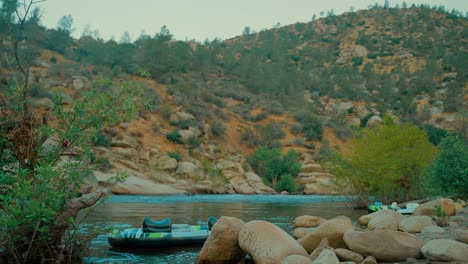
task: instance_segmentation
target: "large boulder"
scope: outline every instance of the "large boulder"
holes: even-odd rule
[[[314,194],[336,194],[338,193],[337,188],[333,180],[333,176],[331,174],[325,173],[321,173],[319,177],[315,177],[313,182],[305,184],[304,189],[304,193],[309,195]]]
[[[256,194],[273,194],[277,192],[269,186],[267,186],[261,182],[248,182],[248,183],[254,190]]]
[[[448,262],[451,261],[458,261],[465,264],[468,259],[468,245],[464,243],[452,240],[446,239],[435,239],[437,240],[432,240],[428,242],[422,247],[421,251],[423,255],[427,258],[431,260]]]
[[[257,264],[269,264],[280,263],[285,258],[290,255],[297,255],[308,256],[307,252],[300,244],[284,231],[275,225],[266,221],[260,220],[256,220],[245,224],[241,229],[238,236],[239,246],[252,257],[253,261]]]
[[[204,244],[196,260],[195,264],[208,264],[212,263],[223,264],[236,263],[245,257],[246,253],[240,247],[238,243],[238,234],[244,224],[244,222],[238,218],[222,216],[213,227],[210,235]]]
[[[228,170],[228,169],[232,170],[236,170],[236,163],[232,161],[224,159],[222,159],[218,161],[216,165],[216,168],[220,170]]]
[[[178,163],[176,159],[167,155],[160,155],[162,156],[151,158],[150,161],[150,166],[153,166],[159,169],[167,171],[174,171],[177,169]]]
[[[451,216],[456,215],[456,210],[454,202],[452,199],[444,198],[445,199],[440,199],[425,203],[422,204],[418,206],[413,214],[414,216],[423,215],[431,216],[435,215],[434,211],[436,207],[436,206],[440,206],[443,211],[448,215],[446,216]]]
[[[329,220],[322,223],[319,227],[312,231],[304,237],[298,240],[298,241],[309,253],[313,252],[323,238],[327,238],[331,247],[336,248],[347,248],[347,246],[343,240],[343,234],[349,231],[355,231],[350,219],[344,218],[334,218]]]
[[[180,135],[183,142],[188,143],[190,139],[190,138],[194,137],[194,135],[193,131],[187,129],[185,130],[179,130],[178,132]]]
[[[421,230],[420,235],[421,238],[430,240],[431,239],[435,239],[444,238],[446,235],[447,237],[447,232],[444,228],[437,226],[426,226]]]
[[[245,175],[246,180],[249,184],[258,183],[262,183],[262,179],[256,174],[253,172],[246,172]]]
[[[191,162],[179,162],[176,170],[176,174],[180,175],[185,176],[188,178],[196,177],[195,176],[199,173],[197,173],[200,169],[199,170],[198,166]]]
[[[366,127],[374,127],[383,122],[382,118],[377,115],[375,115],[370,118],[369,118],[367,122]]]
[[[456,240],[461,242],[466,243],[468,244],[468,229],[456,229],[454,230],[453,231],[453,235],[455,239]]]
[[[316,229],[315,228],[311,228],[299,227],[294,229],[293,236],[295,239],[299,239],[304,237],[312,231]]]
[[[243,194],[255,194],[255,190],[245,181],[245,179],[239,176],[237,176],[233,178],[229,180],[229,181],[236,193]]]
[[[125,136],[118,138],[113,138],[111,144],[112,147],[118,147],[125,148],[138,149],[139,145],[138,141],[133,137],[125,135]]]
[[[392,210],[382,210],[370,214],[361,216],[358,220],[358,223],[362,225],[366,225],[370,228],[368,229],[387,228],[397,230],[399,221],[403,219],[405,217],[402,215]]]
[[[297,216],[293,222],[294,228],[303,227],[316,227],[320,225],[322,223],[326,221],[326,219],[316,216],[305,215],[303,216]]]
[[[376,230],[365,232],[354,231],[345,233],[344,236],[344,240],[347,246],[353,251],[360,254],[365,257],[372,255],[379,261],[403,261],[409,258],[416,258],[420,255],[420,250],[424,242],[420,239],[408,233],[386,229],[376,229]]]
[[[431,226],[436,226],[436,223],[428,216],[410,216],[410,217],[402,219],[399,223],[398,225],[398,229],[405,232],[414,233],[418,233],[422,231],[424,227]]]

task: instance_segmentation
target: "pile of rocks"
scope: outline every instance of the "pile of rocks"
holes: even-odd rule
[[[288,264],[347,263],[360,263],[367,264],[380,262],[429,263],[436,261],[459,263],[465,263],[468,259],[468,228],[466,216],[467,212],[464,202],[455,203],[450,199],[440,199],[421,205],[412,216],[404,216],[392,210],[384,210],[360,217],[356,226],[347,216],[340,216],[327,220],[317,216],[301,216],[296,218],[293,223],[295,228],[293,237],[269,221],[257,220],[246,223],[239,219],[231,217],[222,217],[214,226],[211,234],[201,250],[195,263],[201,264],[216,263],[221,264],[225,263]],[[433,207],[437,205],[441,206],[448,216],[447,222],[448,226],[442,227],[436,225]]]

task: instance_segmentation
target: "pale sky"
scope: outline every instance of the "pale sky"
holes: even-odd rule
[[[151,36],[159,32],[161,27],[166,25],[175,38],[181,40],[190,40],[194,39],[202,42],[207,39],[212,40],[217,37],[223,39],[231,38],[242,34],[243,29],[247,26],[253,31],[259,31],[272,28],[278,23],[283,26],[300,22],[309,22],[314,14],[319,18],[321,11],[325,14],[332,8],[336,15],[349,11],[352,6],[355,10],[366,9],[370,5],[378,3],[382,6],[385,0],[244,0],[103,0],[48,0],[38,4],[42,11],[42,23],[49,28],[56,28],[61,17],[65,15],[73,15],[75,30],[73,36],[80,37],[86,24],[90,25],[93,30],[98,30],[100,37],[107,40],[113,36],[118,41],[127,30],[134,41],[140,35],[142,31]],[[468,10],[468,0],[406,0],[407,5],[424,3],[433,6],[443,5],[450,10],[454,8],[465,14]],[[400,5],[405,1],[399,0],[389,0],[390,6]]]

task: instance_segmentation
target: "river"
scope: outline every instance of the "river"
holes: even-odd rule
[[[209,216],[219,217],[224,216],[230,216],[239,218],[246,222],[253,220],[265,220],[275,224],[289,233],[293,233],[292,222],[297,216],[306,215],[320,216],[327,219],[340,215],[346,215],[354,221],[366,212],[349,208],[346,204],[346,198],[341,196],[287,195],[245,195],[230,194],[226,195],[162,196],[145,196],[117,195],[111,196],[101,204],[92,210],[81,215],[83,228],[95,227],[102,229],[112,226],[118,229],[141,226],[143,218],[148,216],[154,219],[171,218],[173,223],[182,223],[195,224],[206,221]],[[90,256],[85,259],[85,263],[121,263],[130,264],[137,263],[160,264],[178,264],[193,263],[201,247],[188,247],[165,249],[141,250],[123,250],[112,248],[107,244],[107,235],[100,235],[92,241]]]

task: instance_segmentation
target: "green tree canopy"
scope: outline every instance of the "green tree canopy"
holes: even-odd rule
[[[339,183],[350,186],[356,194],[364,197],[373,196],[386,202],[397,200],[415,198],[420,194],[420,175],[429,164],[437,148],[429,142],[425,131],[408,123],[400,125],[387,116],[382,124],[372,128],[362,129],[351,142],[351,151],[342,155],[337,155],[333,160],[331,170],[337,177]]]
[[[428,194],[457,198],[468,198],[468,146],[458,136],[451,134],[443,139],[439,145],[440,151],[436,154],[432,163],[427,172],[427,176],[425,179],[425,187]]]

